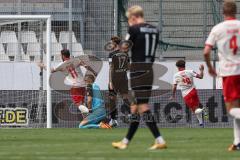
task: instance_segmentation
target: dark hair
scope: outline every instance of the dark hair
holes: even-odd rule
[[[70,56],[70,51],[68,49],[64,49],[62,50],[61,51],[61,55],[65,56],[67,58],[71,57]]]
[[[235,2],[231,0],[227,0],[224,2],[223,9],[223,14],[226,16],[235,17],[235,16],[237,13],[237,7],[236,2]]]
[[[120,44],[121,40],[121,38],[117,36],[113,36],[112,38],[111,36],[111,41],[112,41],[117,44]]]
[[[95,80],[95,76],[91,74],[86,74],[85,77],[86,78],[90,79],[93,83]]]
[[[185,63],[187,63],[183,60],[179,60],[176,62],[176,66],[179,68],[185,68]]]

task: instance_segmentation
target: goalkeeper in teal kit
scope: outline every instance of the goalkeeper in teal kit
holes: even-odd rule
[[[95,78],[93,75],[86,75],[85,77],[85,81],[87,85],[87,103],[88,111],[85,112],[89,113],[87,117],[82,120],[79,125],[79,128],[112,128],[106,123],[102,122],[106,117],[106,111],[103,98],[102,97],[99,86],[95,83],[94,84]]]

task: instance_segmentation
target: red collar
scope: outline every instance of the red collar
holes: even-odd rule
[[[224,20],[236,20],[236,17],[229,17]]]

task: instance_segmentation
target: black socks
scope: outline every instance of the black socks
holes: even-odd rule
[[[157,125],[154,119],[154,117],[150,111],[147,111],[143,113],[143,116],[145,117],[143,117],[146,124],[152,133],[155,138],[158,138],[160,135],[160,133],[157,127]]]
[[[130,125],[126,138],[130,141],[133,137],[138,128],[140,119],[140,115],[138,114],[134,114],[132,115],[131,116],[131,121]]]

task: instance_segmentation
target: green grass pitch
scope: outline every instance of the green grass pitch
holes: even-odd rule
[[[131,144],[127,150],[116,150],[111,147],[111,141],[119,140],[126,134],[126,129],[120,129],[104,130],[100,129],[96,130],[64,129],[0,129],[0,159],[3,160],[69,160],[137,160],[151,160],[155,159],[162,160],[240,160],[240,152],[232,152],[230,153],[226,150],[228,146],[232,141],[232,129],[205,129],[175,128],[173,129],[160,129],[168,143],[168,149],[156,151],[148,151],[147,149],[154,141],[150,132],[146,129],[139,129]]]

